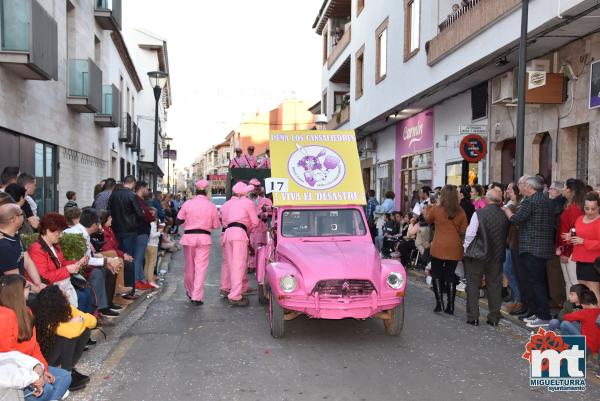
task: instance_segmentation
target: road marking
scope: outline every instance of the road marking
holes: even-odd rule
[[[138,336],[132,336],[121,341],[114,349],[110,356],[104,361],[99,370],[95,372],[91,377],[90,383],[86,386],[85,390],[80,393],[76,393],[76,400],[90,400],[92,394],[97,394],[101,388],[105,386],[105,381],[110,380],[110,376],[112,372],[117,366],[133,345],[138,340]]]

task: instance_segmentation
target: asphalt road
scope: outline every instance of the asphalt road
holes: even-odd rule
[[[92,383],[87,390],[76,394],[73,400],[137,400],[238,400],[242,401],[329,400],[383,401],[388,400],[600,400],[600,387],[589,379],[586,393],[552,394],[543,389],[530,389],[528,379],[529,371],[526,361],[521,359],[527,334],[508,324],[495,328],[466,326],[463,302],[458,300],[456,316],[433,314],[433,294],[419,283],[411,283],[407,293],[405,327],[400,337],[387,336],[380,320],[321,321],[301,317],[286,323],[286,338],[276,340],[270,337],[266,310],[253,295],[249,308],[230,308],[218,295],[221,257],[218,236],[213,236],[213,249],[204,305],[198,307],[188,303],[182,283],[183,262],[181,252],[175,256],[165,287],[154,297],[146,300],[128,317],[129,325],[123,325],[81,363],[81,371],[88,372],[94,370]]]

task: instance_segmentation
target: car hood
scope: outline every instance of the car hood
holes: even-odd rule
[[[379,289],[381,270],[380,258],[373,244],[369,242],[337,241],[335,242],[307,242],[278,244],[277,249],[279,256],[286,258],[298,269],[302,277],[306,291],[310,292],[319,280],[335,279],[362,279],[371,281],[375,288]]]

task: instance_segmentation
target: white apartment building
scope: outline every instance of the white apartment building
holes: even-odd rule
[[[365,186],[376,189],[380,198],[387,189],[396,190],[397,207],[408,208],[415,191],[423,185],[441,186],[447,183],[484,183],[509,179],[515,154],[510,154],[510,140],[515,137],[516,119],[513,94],[521,18],[521,0],[401,0],[325,0],[313,24],[316,33],[323,37],[322,110],[329,117],[329,129],[355,129],[358,135]],[[556,138],[563,124],[587,124],[589,149],[580,143],[580,154],[590,163],[586,168],[590,172],[598,161],[591,159],[593,138],[600,136],[598,109],[584,109],[584,83],[590,81],[591,59],[600,57],[597,35],[589,35],[597,29],[600,4],[594,0],[531,0],[529,12],[528,70],[544,72],[545,86],[527,90],[527,121],[525,169],[529,174],[552,170],[551,179],[563,178],[565,171],[574,172],[576,160],[570,160],[568,168],[556,168],[561,159],[558,148],[548,143],[578,143],[575,128],[568,129],[569,140]],[[464,163],[459,151],[460,140],[468,133],[478,133],[487,140],[489,156],[478,163]],[[570,65],[578,77],[576,84],[570,84],[575,111],[568,118],[560,119],[569,109],[569,103],[555,94],[567,86]],[[562,51],[567,46],[576,47],[577,51]],[[510,100],[498,92],[510,91]],[[544,169],[543,165],[554,165],[555,169]]]
[[[163,160],[163,150],[167,148],[164,140],[167,136],[166,127],[168,110],[172,103],[172,91],[169,77],[159,100],[159,134],[157,160],[154,160],[155,132],[155,100],[153,91],[146,73],[153,71],[161,71],[169,73],[169,64],[167,40],[143,29],[135,29],[125,32],[125,38],[142,79],[143,90],[140,95],[136,107],[137,114],[135,120],[141,132],[139,159],[139,178],[151,184],[155,173],[154,165],[158,167],[155,171],[158,175],[158,190],[165,190],[162,179],[166,174],[168,160]]]
[[[19,166],[22,171],[31,173],[37,177],[38,190],[35,196],[39,214],[53,210],[61,210],[66,200],[65,193],[70,190],[76,191],[80,206],[90,205],[93,200],[93,188],[100,180],[109,176],[119,177],[114,162],[118,159],[133,172],[135,168],[137,145],[133,127],[124,115],[135,115],[135,103],[142,84],[121,35],[121,0],[68,0],[59,2],[48,0],[1,0],[0,9],[0,170],[6,166]],[[128,136],[123,140],[123,131]]]

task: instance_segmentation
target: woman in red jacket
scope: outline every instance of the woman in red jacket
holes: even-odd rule
[[[573,245],[572,259],[576,262],[577,278],[578,282],[585,285],[595,293],[597,299],[600,299],[600,275],[594,267],[594,262],[600,255],[600,198],[596,192],[591,192],[586,196],[584,209],[585,215],[578,218],[575,224],[575,235],[566,234],[565,239],[569,240]]]
[[[44,373],[37,382],[34,382],[32,389],[25,389],[25,401],[61,400],[71,384],[71,376],[69,372],[59,368],[49,366],[43,356],[36,338],[36,331],[33,323],[34,319],[27,307],[25,301],[29,294],[29,289],[24,278],[18,275],[5,275],[0,278],[0,352],[18,351],[36,359],[44,366]]]
[[[570,178],[566,182],[563,191],[563,195],[567,200],[567,204],[559,219],[559,228],[556,239],[556,254],[560,256],[561,266],[566,288],[566,294],[568,295],[572,286],[578,283],[576,271],[576,263],[571,257],[573,249],[573,245],[563,239],[564,235],[570,233],[571,229],[575,227],[575,223],[579,217],[585,215],[583,211],[586,193],[585,185],[582,180]]]
[[[69,300],[70,304],[85,311],[90,311],[90,300],[78,299],[79,293],[76,293],[70,281],[71,274],[75,274],[79,272],[82,266],[86,266],[88,258],[84,257],[78,261],[70,261],[65,258],[58,244],[63,231],[67,226],[65,218],[61,215],[57,213],[47,213],[40,221],[40,235],[37,241],[30,245],[28,249],[28,254],[36,266],[40,275],[45,283],[51,285],[57,285],[65,294]]]
[[[100,211],[100,220],[102,227],[104,238],[104,243],[100,253],[113,252],[123,261],[124,268],[119,270],[117,278],[116,294],[124,294],[122,297],[126,300],[130,301],[136,299],[137,297],[130,294],[132,287],[125,287],[125,272],[133,272],[133,257],[120,249],[118,241],[114,232],[112,229],[112,219],[110,211],[104,209]],[[126,304],[129,302],[118,302]]]

